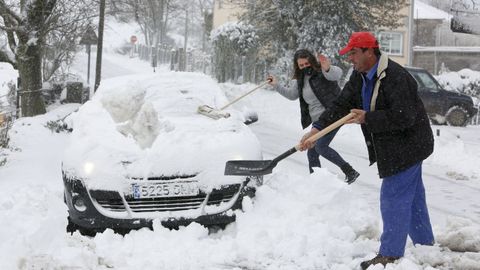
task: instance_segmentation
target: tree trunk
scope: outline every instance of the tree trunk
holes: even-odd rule
[[[19,51],[24,51],[25,53],[17,58],[19,75],[21,79],[20,86],[21,96],[21,110],[22,116],[33,116],[46,113],[46,110],[41,91],[39,91],[42,87],[42,72],[41,65],[42,61],[41,52],[41,46],[37,44],[21,45]]]

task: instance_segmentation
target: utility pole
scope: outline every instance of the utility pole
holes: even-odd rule
[[[409,39],[408,48],[408,54],[407,65],[409,66],[413,66],[413,59],[414,55],[413,46],[413,34],[414,14],[414,4],[415,0],[410,0],[409,14],[408,33],[408,41]]]
[[[96,69],[95,80],[94,91],[95,93],[100,84],[101,78],[102,53],[103,45],[104,20],[105,12],[105,0],[100,0],[100,13],[99,17],[98,36],[97,52],[96,65]]]

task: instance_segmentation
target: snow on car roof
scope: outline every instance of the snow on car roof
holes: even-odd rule
[[[228,101],[215,81],[206,75],[195,73],[168,72],[154,75],[137,75],[114,78],[104,81],[92,100],[83,105],[69,120],[73,130],[70,143],[65,152],[64,169],[73,176],[86,179],[90,188],[113,189],[125,188],[124,177],[150,177],[182,175],[199,175],[207,186],[223,184],[227,181],[238,181],[238,178],[223,176],[225,161],[235,159],[261,159],[259,142],[249,128],[243,124],[243,115],[233,110],[228,110],[232,116],[225,119],[214,120],[196,112],[198,106],[206,104],[215,107],[220,107]]]

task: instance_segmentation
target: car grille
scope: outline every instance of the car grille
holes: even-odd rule
[[[204,201],[206,197],[206,193],[201,193],[196,196],[180,197],[158,198],[152,198],[136,199],[130,196],[126,196],[125,198],[131,210],[139,213],[146,212],[180,211],[185,210],[198,209]],[[116,212],[125,212],[126,210],[121,197],[117,192],[111,191],[106,191],[94,190],[90,192],[93,199],[104,208]],[[208,205],[218,205],[229,202],[239,190],[240,184],[225,186],[221,189],[213,189],[206,204]]]

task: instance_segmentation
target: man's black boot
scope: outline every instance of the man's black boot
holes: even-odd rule
[[[383,256],[379,254],[376,257],[370,260],[362,262],[360,265],[362,269],[362,270],[366,270],[369,266],[378,264],[382,264],[385,268],[386,264],[393,263],[400,258],[399,257],[395,257]]]
[[[349,184],[353,183],[359,176],[360,174],[355,170],[354,170],[350,164],[346,163],[345,165],[341,166],[341,169],[345,175],[345,182]]]

